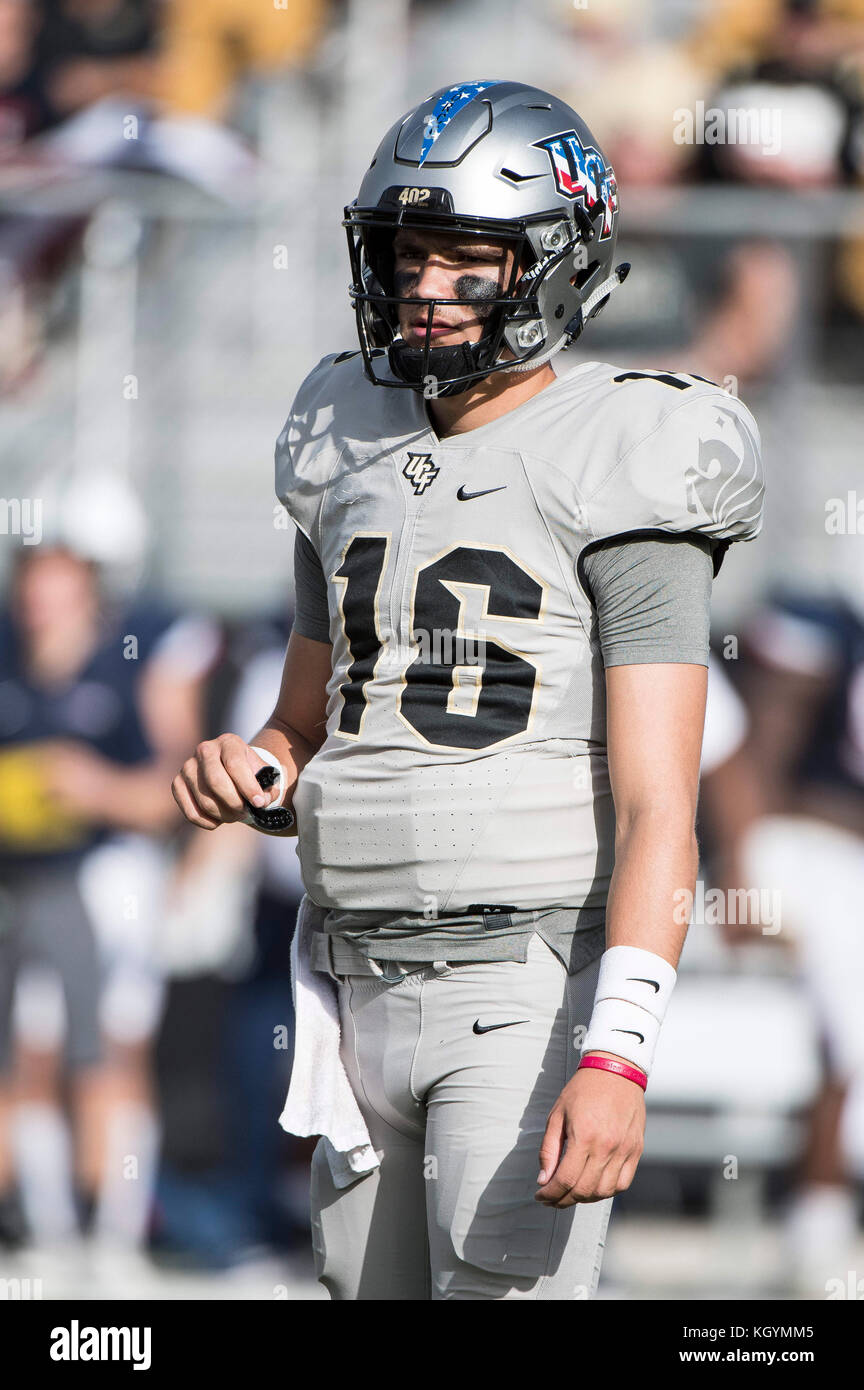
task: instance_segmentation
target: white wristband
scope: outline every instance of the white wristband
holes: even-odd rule
[[[269,750],[255,745],[250,745],[251,750],[265,763],[277,770],[279,775],[276,787],[276,797],[260,810],[269,811],[281,806],[284,800],[287,790],[288,781],[286,769]],[[241,822],[263,832],[268,833],[247,811],[244,815]]]
[[[660,1029],[677,976],[675,969],[663,958],[655,953],[631,946],[615,946],[605,952],[602,959],[592,1015],[581,1052],[604,1051],[625,1058],[649,1075]]]

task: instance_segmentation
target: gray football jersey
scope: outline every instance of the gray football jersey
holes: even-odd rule
[[[594,611],[578,564],[587,547],[627,532],[698,532],[719,542],[715,565],[729,541],[754,539],[761,527],[763,486],[758,429],[746,406],[714,384],[679,373],[632,371],[597,362],[558,365],[556,381],[506,415],[469,432],[438,440],[419,392],[376,387],[366,377],[358,353],[325,357],[303,382],[276,447],[276,494],[319,553],[328,584],[333,670],[328,689],[326,741],[300,776],[294,799],[303,882],[314,903],[332,908],[423,913],[432,918],[482,903],[517,907],[604,906],[613,865],[615,818],[608,773],[604,674]]]

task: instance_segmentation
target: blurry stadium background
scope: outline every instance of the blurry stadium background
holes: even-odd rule
[[[461,78],[512,77],[558,93],[586,118],[616,168],[621,200],[620,255],[634,270],[574,354],[628,366],[695,371],[742,395],[761,427],[769,486],[763,537],[730,553],[714,589],[715,658],[706,745],[702,883],[780,893],[784,915],[740,931],[695,914],[648,1096],[647,1147],[633,1187],[615,1202],[599,1296],[618,1299],[863,1297],[864,1055],[854,1025],[864,1006],[859,936],[864,934],[864,538],[864,117],[863,0],[41,0],[0,0],[0,554],[6,653],[0,657],[0,988],[13,1061],[0,1078],[0,1285],[12,1297],[37,1279],[43,1297],[325,1298],[312,1273],[306,1210],[310,1142],[291,1139],[276,1124],[290,1068],[289,941],[301,889],[294,846],[231,826],[210,837],[181,823],[167,788],[197,738],[231,729],[250,739],[273,708],[291,616],[293,535],[273,493],[273,447],[299,382],[323,354],[355,347],[342,216],[383,130],[426,93]],[[55,699],[74,695],[80,739],[101,751],[91,762],[59,756],[22,692],[27,672],[42,670]],[[141,643],[135,678],[86,668],[89,651],[111,635]],[[25,932],[57,940],[76,1000],[58,990],[56,971],[13,954]],[[104,704],[132,708],[145,688],[159,745],[119,718],[112,744]],[[143,767],[156,749],[160,776],[141,785],[140,815],[116,808],[139,793],[107,769]],[[833,1020],[833,988],[846,988],[845,1024]],[[32,562],[54,546],[62,559],[51,571]],[[816,787],[792,833],[784,820]],[[105,1049],[87,1056],[94,1017]],[[92,800],[69,787],[93,775]],[[115,810],[100,824],[98,788]]]

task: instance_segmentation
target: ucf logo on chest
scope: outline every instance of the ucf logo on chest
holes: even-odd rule
[[[438,475],[440,470],[432,461],[430,454],[423,454],[409,453],[407,461],[402,471],[404,475],[412,485],[415,494],[420,495],[428,488]]]

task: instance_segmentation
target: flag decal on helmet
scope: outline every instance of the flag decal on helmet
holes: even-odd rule
[[[574,129],[534,142],[534,147],[544,149],[548,155],[558,191],[564,196],[574,201],[580,197],[588,211],[602,201],[604,212],[601,239],[607,238],[612,232],[613,214],[618,208],[617,185],[612,167],[606,165],[600,152],[592,146],[584,147]]]
[[[499,84],[498,80],[468,82],[451,87],[440,96],[433,109],[427,117],[424,129],[424,137],[419,160],[419,166],[423,165],[438,138],[450,120],[485,90]]]

